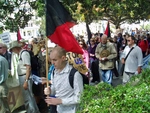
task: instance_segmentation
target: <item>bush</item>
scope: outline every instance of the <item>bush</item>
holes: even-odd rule
[[[140,75],[134,76],[128,84],[124,85],[120,85],[116,87],[115,88],[105,83],[99,83],[98,85],[94,86],[86,86],[86,87],[81,98],[81,102],[78,108],[78,109],[77,113],[150,113],[150,69],[145,69]]]

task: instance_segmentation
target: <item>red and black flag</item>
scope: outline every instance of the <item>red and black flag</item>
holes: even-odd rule
[[[22,38],[20,32],[20,30],[18,30],[17,33],[17,41],[19,42]]]
[[[92,34],[90,29],[88,23],[86,23],[86,27],[88,39],[88,43],[90,44],[90,39],[92,38]]]
[[[81,48],[77,42],[75,38],[70,30],[71,27],[75,24],[70,14],[59,1],[60,0],[46,0],[46,34],[49,39],[56,44],[57,44],[63,48],[67,51],[73,52],[75,53],[82,54],[83,52]]]
[[[110,25],[108,20],[107,26],[105,30],[104,34],[106,34],[109,39],[111,36],[110,29]]]

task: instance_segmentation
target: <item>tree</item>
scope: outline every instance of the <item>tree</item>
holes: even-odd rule
[[[88,23],[90,23],[94,20],[108,20],[118,28],[121,27],[119,26],[125,22],[130,22],[128,23],[136,22],[140,20],[149,19],[148,17],[150,9],[149,4],[150,6],[150,4],[149,0],[61,0],[61,1],[64,5],[70,12],[75,19],[79,21],[84,21]]]
[[[103,11],[102,10],[103,15],[103,19],[107,19],[111,21],[111,23],[112,23],[117,27],[115,28],[119,28],[119,27],[122,23],[127,22],[131,23],[146,19],[148,19],[149,11],[150,8],[148,7],[150,4],[150,2],[147,0],[135,0],[137,1],[129,0],[113,0],[109,1],[107,0],[107,2],[105,2],[105,6]],[[98,7],[102,7],[104,4],[102,4]]]
[[[118,28],[122,23],[127,22],[131,23],[133,22],[137,22],[140,20],[148,20],[150,16],[150,6],[149,8],[150,3],[149,0],[58,0],[61,1],[68,10],[72,15],[78,22],[83,21],[89,24],[90,23],[96,20],[108,20]],[[41,17],[45,15],[45,0],[1,0],[0,3],[0,25],[1,23],[5,26],[4,27],[0,27],[0,30],[6,29],[10,29],[10,31],[15,31],[19,28],[17,27],[24,28],[27,23],[31,18],[33,16],[32,9],[36,9],[38,13],[38,16]],[[26,6],[29,5],[28,7]]]
[[[27,25],[28,22],[31,18],[33,16],[32,9],[36,9],[37,8],[35,3],[37,2],[34,0],[30,1],[32,0],[1,0],[0,3],[0,23],[3,24],[3,27],[0,27],[0,29],[1,31],[5,29],[7,30],[7,29],[11,31],[17,31],[18,27],[23,28],[24,28],[26,24]]]

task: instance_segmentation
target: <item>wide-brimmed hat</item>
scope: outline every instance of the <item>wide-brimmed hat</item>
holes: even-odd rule
[[[10,42],[9,45],[9,49],[11,52],[13,48],[17,47],[21,47],[23,45],[17,42],[19,41],[12,41],[14,42]]]

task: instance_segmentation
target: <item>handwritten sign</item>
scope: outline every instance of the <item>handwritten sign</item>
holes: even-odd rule
[[[68,52],[67,55],[67,59],[70,65],[74,65],[72,66],[80,72],[80,73],[85,74],[87,71],[88,73],[88,70],[85,64],[81,54],[71,53],[73,52]]]
[[[7,45],[8,43],[9,45],[10,40],[10,36],[9,32],[5,32],[7,33],[0,34],[0,39],[3,40],[1,41]]]

